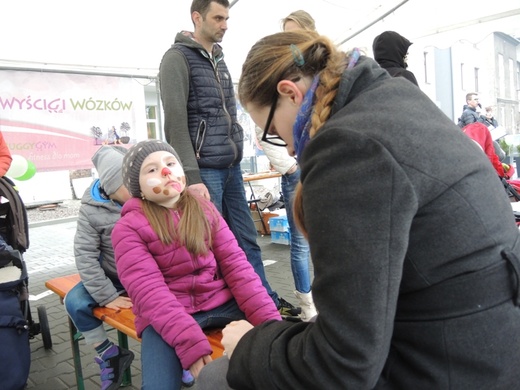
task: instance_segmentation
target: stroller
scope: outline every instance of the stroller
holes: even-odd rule
[[[0,340],[2,340],[2,347],[0,351],[0,389],[24,389],[29,374],[30,362],[30,349],[29,340],[42,333],[44,348],[48,349],[52,348],[52,343],[46,311],[44,306],[39,306],[37,310],[40,323],[35,323],[32,318],[29,302],[27,269],[22,254],[29,248],[28,225],[26,209],[12,181],[5,177],[0,177]]]

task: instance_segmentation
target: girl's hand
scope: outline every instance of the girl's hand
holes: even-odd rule
[[[105,307],[110,308],[116,310],[124,309],[128,309],[132,308],[133,305],[129,297],[119,296],[117,298],[105,305]]]
[[[230,359],[236,346],[242,337],[246,333],[253,328],[253,325],[248,322],[244,320],[239,321],[234,321],[230,323],[224,328],[222,332],[223,336],[222,340],[222,344],[224,347],[226,355]]]
[[[190,371],[193,377],[196,379],[200,373],[200,372],[204,366],[212,361],[212,359],[210,355],[205,355],[197,360],[197,361],[190,366]]]

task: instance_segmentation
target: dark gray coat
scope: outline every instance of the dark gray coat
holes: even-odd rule
[[[520,384],[520,310],[514,298],[519,288],[510,264],[520,269],[518,258],[505,262],[502,251],[510,257],[520,256],[519,235],[505,191],[484,154],[416,87],[401,78],[392,78],[372,60],[363,57],[355,68],[345,72],[331,118],[307,146],[301,159],[305,222],[309,230],[309,241],[315,273],[313,295],[319,314],[316,323],[269,322],[248,332],[235,349],[228,374],[230,386],[237,389],[512,389]]]

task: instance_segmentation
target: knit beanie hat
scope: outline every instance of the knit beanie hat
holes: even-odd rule
[[[112,195],[123,185],[123,179],[121,169],[123,158],[127,152],[126,148],[119,146],[103,146],[92,156],[92,161],[98,173],[101,187],[107,195]]]
[[[138,143],[131,147],[123,160],[123,167],[122,171],[123,177],[123,182],[133,197],[141,197],[141,192],[139,182],[140,169],[145,158],[152,153],[159,151],[165,151],[174,155],[178,161],[182,165],[181,161],[175,150],[166,142],[159,140],[146,140]]]

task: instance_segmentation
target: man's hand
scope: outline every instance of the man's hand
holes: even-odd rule
[[[230,359],[236,346],[240,340],[247,332],[253,328],[253,325],[248,322],[244,320],[234,321],[230,323],[224,328],[222,332],[223,336],[222,341],[226,354]]]
[[[189,185],[188,190],[192,192],[193,194],[201,196],[207,199],[208,200],[210,200],[210,195],[208,190],[206,186],[202,183],[198,183],[198,184]]]
[[[105,307],[116,310],[133,308],[132,307],[133,305],[129,297],[119,296],[117,298],[105,305]]]

